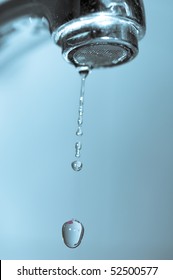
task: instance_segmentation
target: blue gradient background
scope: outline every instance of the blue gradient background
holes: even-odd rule
[[[146,0],[145,4],[147,20],[147,34],[140,44],[140,53],[134,61],[118,68],[93,71],[87,80],[86,87],[84,135],[82,152],[84,167],[82,172],[75,174],[69,165],[74,158],[74,148],[78,101],[80,85],[80,78],[75,69],[63,60],[60,49],[55,46],[49,37],[45,43],[10,63],[0,71],[0,259],[173,259],[173,92],[173,55],[172,16],[173,4],[171,0],[166,1]],[[63,222],[75,217],[84,224],[85,234],[82,244],[76,249],[71,250],[62,243],[61,230]]]

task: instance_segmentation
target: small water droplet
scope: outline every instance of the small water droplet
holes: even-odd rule
[[[76,132],[77,137],[78,136],[82,136],[83,134],[83,132],[81,127],[78,127],[77,131]]]
[[[73,162],[72,163],[71,165],[74,171],[80,171],[82,169],[83,165],[81,161],[78,160]]]
[[[90,68],[87,66],[80,66],[82,67],[78,67],[78,71],[81,76],[85,78],[87,77],[90,71]]]
[[[80,156],[80,150],[82,149],[82,145],[81,142],[76,142],[75,146],[76,152],[75,157],[79,158]]]
[[[82,224],[78,221],[74,219],[71,220],[66,222],[65,222],[62,227],[62,234],[63,240],[66,246],[70,248],[75,248],[79,246],[82,240],[84,233],[84,228]]]
[[[76,149],[81,150],[82,146],[81,142],[76,142],[75,147]]]
[[[80,127],[83,123],[83,117],[80,115],[78,119],[78,124]]]
[[[78,150],[76,150],[75,157],[78,158],[80,157],[80,151]]]

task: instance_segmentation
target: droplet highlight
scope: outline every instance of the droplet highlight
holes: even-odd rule
[[[82,224],[78,221],[74,219],[71,220],[66,222],[65,222],[62,227],[62,234],[63,240],[66,246],[70,248],[75,248],[79,246],[82,240],[84,233],[84,228]]]

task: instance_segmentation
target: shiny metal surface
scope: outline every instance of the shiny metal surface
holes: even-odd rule
[[[131,60],[138,54],[138,41],[145,35],[145,16],[143,2],[139,0],[131,1],[132,0],[96,1],[90,0],[86,1],[72,0],[57,1],[39,0],[31,1],[14,0],[12,1],[3,1],[0,5],[0,40],[1,50],[4,45],[6,53],[6,42],[11,41],[11,37],[23,30],[28,28],[31,35],[41,41],[40,34],[40,30],[48,29],[53,35],[54,40],[62,49],[63,56],[66,60],[76,66],[81,66],[86,65],[92,68],[115,66]],[[13,41],[8,44],[13,52]],[[34,18],[36,24],[29,25]]]
[[[74,1],[68,0],[64,0],[66,1],[58,1],[57,6],[59,16],[57,24],[58,27],[67,22],[73,19],[89,15],[90,14],[106,12],[113,13],[114,15],[123,17],[128,18],[140,25],[143,29],[143,30],[140,34],[141,37],[143,37],[145,30],[145,15],[143,1],[141,0],[101,0],[97,1],[93,0]],[[70,11],[68,11],[66,7],[69,7],[71,2],[72,7]],[[65,13],[63,12],[66,11]]]
[[[59,44],[62,48],[63,55],[66,60],[72,62],[76,66],[87,65],[91,68],[104,67],[104,66],[109,67],[123,63],[130,60],[136,56],[138,52],[138,47],[137,32],[135,27],[127,22],[123,19],[118,18],[108,13],[99,13],[67,23],[66,25],[61,27],[53,33],[55,41]],[[87,62],[87,58],[89,55],[88,48],[92,49],[93,46],[98,46],[98,53],[95,49],[95,55],[94,60],[90,59]],[[106,51],[110,53],[110,49],[114,48],[112,55],[112,60],[108,61],[106,56],[104,56],[104,53],[99,51],[100,47]],[[81,53],[81,59],[77,61],[74,59],[76,51]],[[121,53],[126,53],[126,55],[121,56],[117,55],[121,47]],[[83,54],[86,53],[86,56]]]
[[[138,52],[138,41],[145,35],[145,15],[142,1],[136,1],[116,0],[114,1],[81,1],[74,13],[65,16],[64,18],[61,16],[56,29],[54,30],[53,35],[55,42],[62,47],[62,52],[65,59],[76,66],[88,65],[90,68],[109,67],[124,63],[134,58]],[[76,51],[78,54],[78,59],[76,59]]]

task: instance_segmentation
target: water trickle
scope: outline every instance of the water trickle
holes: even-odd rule
[[[71,220],[66,222],[65,222],[62,227],[62,234],[63,240],[66,246],[70,248],[75,248],[79,246],[82,240],[84,233],[84,228],[82,224],[78,221],[74,219]]]
[[[75,147],[75,157],[79,160],[74,161],[71,165],[74,171],[79,171],[82,169],[83,165],[81,161],[79,159],[81,155],[82,144],[81,140],[82,134],[83,136],[83,131],[82,127],[83,123],[84,105],[85,84],[86,77],[87,77],[89,73],[89,69],[86,65],[86,67],[82,67],[79,69],[79,73],[81,77],[81,87],[79,100],[78,117],[77,122],[78,128],[77,126],[76,136],[79,137],[80,137],[80,141],[76,142]]]

